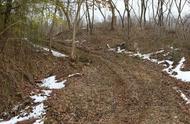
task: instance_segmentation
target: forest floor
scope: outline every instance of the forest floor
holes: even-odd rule
[[[137,57],[130,56],[126,54],[119,54],[108,50],[107,45],[116,46],[121,39],[114,37],[107,37],[107,39],[98,37],[99,40],[93,40],[91,41],[87,39],[84,43],[79,45],[77,49],[77,62],[72,63],[68,58],[59,59],[56,67],[52,70],[50,75],[56,75],[59,80],[65,79],[69,74],[80,73],[80,75],[73,76],[72,78],[67,78],[66,86],[62,89],[54,90],[51,96],[45,103],[47,111],[45,119],[45,123],[50,124],[63,124],[61,123],[70,124],[124,124],[190,124],[190,105],[185,103],[185,102],[181,97],[179,92],[176,92],[176,88],[185,91],[189,94],[190,85],[171,77],[166,72],[162,72],[163,66],[151,62]],[[53,47],[60,52],[63,52],[67,54],[70,47],[59,42],[55,42]],[[21,122],[24,124],[34,122],[34,120]],[[112,41],[108,40],[112,39]]]

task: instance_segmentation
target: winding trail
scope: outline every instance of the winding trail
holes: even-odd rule
[[[49,121],[56,123],[101,123],[118,124],[116,123],[125,124],[169,124],[189,124],[190,118],[188,114],[184,112],[181,106],[185,106],[179,94],[173,89],[179,81],[174,79],[170,77],[165,73],[161,71],[162,66],[159,66],[153,63],[147,61],[143,61],[137,58],[130,57],[125,54],[116,54],[111,52],[101,51],[92,51],[82,48],[78,48],[80,55],[83,55],[91,60],[92,62],[89,66],[84,66],[82,71],[83,77],[80,79],[71,81],[70,85],[63,92],[59,92],[59,96],[57,96],[49,103],[52,104],[56,103],[60,104],[51,108],[48,114]],[[59,105],[64,104],[64,107]],[[66,46],[60,46],[64,48]],[[61,101],[58,99],[62,99]]]
[[[82,72],[73,74],[67,76],[68,86],[62,90],[55,90],[55,89],[64,88],[66,80],[60,82],[55,79],[55,76],[44,79],[39,87],[47,87],[41,90],[40,94],[34,94],[30,97],[33,99],[33,103],[40,103],[41,104],[48,99],[47,104],[49,110],[35,118],[34,124],[51,123],[55,124],[66,123],[86,124],[89,123],[112,124],[189,124],[190,120],[190,116],[181,108],[186,105],[181,98],[185,95],[178,96],[183,93],[180,89],[176,88],[176,84],[180,81],[170,77],[161,70],[162,66],[159,66],[154,63],[144,60],[143,62],[139,57],[150,59],[148,55],[144,56],[137,54],[138,57],[132,57],[127,54],[116,54],[113,52],[102,50],[90,50],[83,48],[78,48],[79,56],[83,56],[90,60],[90,64],[82,64]],[[59,50],[68,49],[71,47],[58,43],[53,47],[59,46]],[[83,76],[76,78],[70,78],[74,76],[80,74]],[[52,88],[55,94],[51,95]],[[7,124],[13,124],[11,123],[4,123]]]

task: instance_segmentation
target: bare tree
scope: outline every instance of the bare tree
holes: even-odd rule
[[[170,29],[171,27],[171,18],[172,13],[171,9],[172,11],[173,1],[175,0],[170,0],[172,1],[169,0],[169,3],[168,12],[166,18],[166,24],[167,22]]]
[[[178,0],[174,0],[177,8],[178,13],[177,24],[182,23],[183,23],[182,20],[182,19],[181,15],[185,5],[187,2],[187,0],[184,0],[184,3],[182,0],[176,1]]]
[[[52,40],[53,36],[52,33],[53,35],[53,30],[55,23],[56,16],[57,10],[57,5],[56,7],[57,3],[57,0],[56,1],[56,3],[53,15],[52,23],[50,29],[48,37],[49,35],[49,51],[51,54],[52,46]]]
[[[127,39],[131,38],[130,37],[130,32],[131,20],[131,16],[130,11],[132,10],[128,7],[130,7],[129,2],[129,0],[125,0],[124,2],[125,6],[125,10],[127,11]]]
[[[164,14],[163,10],[164,0],[158,0],[158,7],[157,11],[158,17],[158,24],[161,28],[162,27],[164,23],[163,22],[164,18]]]
[[[9,20],[12,8],[12,0],[7,0],[6,3],[6,8],[4,14],[4,27],[5,29]]]
[[[112,0],[108,0],[109,7],[111,10],[112,15],[111,24],[111,30],[114,30],[115,28],[116,17],[115,14],[115,8],[113,4]]]
[[[93,25],[91,19],[89,9],[89,5],[88,0],[86,0],[85,3],[86,4],[86,8],[87,16],[86,15],[87,19],[87,24],[88,22],[87,28],[87,32],[89,28],[90,31],[90,34],[92,34],[93,27],[91,26]]]
[[[79,17],[80,12],[82,3],[85,1],[83,0],[77,0],[75,1],[77,8],[76,6],[75,14],[76,12],[75,17],[73,23],[73,32],[72,43],[71,58],[73,60],[77,59],[76,58],[75,51],[76,47],[75,49],[76,45],[76,40],[75,42],[76,38],[76,30],[77,24]]]
[[[126,27],[125,26],[124,20],[125,18],[126,9],[124,9],[123,16],[120,11],[117,7],[115,3],[114,4],[113,0],[111,0],[113,6],[119,15],[122,25],[122,28]]]
[[[70,31],[72,27],[71,24],[71,20],[70,15],[71,9],[70,11],[71,1],[69,0],[65,1],[61,1],[63,2],[59,1],[58,2],[58,6],[60,7],[64,14],[66,18],[67,26],[68,24],[68,28]]]
[[[145,25],[146,21],[146,16],[147,6],[148,0],[144,1],[146,0],[141,0],[141,6],[140,19],[140,26],[143,27],[141,26]],[[143,25],[141,24],[144,23]]]

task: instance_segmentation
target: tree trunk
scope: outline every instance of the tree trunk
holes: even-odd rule
[[[89,30],[91,35],[92,33],[92,27],[93,29],[92,25],[93,25],[91,21],[90,15],[89,8],[87,0],[86,1],[86,9],[88,22],[88,24]]]
[[[142,28],[143,17],[144,13],[144,0],[141,0],[141,9],[140,22],[140,27]]]
[[[73,31],[72,44],[71,55],[71,59],[74,60],[76,59],[75,51],[76,47],[75,49],[76,45],[76,40],[75,42],[76,38],[76,30],[78,19],[80,12],[81,6],[83,2],[83,0],[81,0],[78,2],[78,6],[76,12],[75,18],[73,24],[74,22],[73,27]]]
[[[93,0],[93,4],[92,13],[92,30],[91,34],[93,32],[94,24],[94,14],[95,10],[94,12],[95,6],[95,0]]]
[[[12,6],[12,0],[7,0],[6,5],[6,9],[4,15],[4,30],[6,28],[10,17]]]
[[[53,16],[52,23],[49,33],[49,51],[51,54],[52,48],[52,42],[53,34],[52,36],[54,25],[55,25],[55,21],[57,10],[57,6],[55,6],[54,15]]]
[[[111,30],[115,30],[115,25],[114,27],[115,23],[115,11],[114,7],[112,3],[112,0],[110,0],[108,1],[110,6],[112,15],[111,24]]]

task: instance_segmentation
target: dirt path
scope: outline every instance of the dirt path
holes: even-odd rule
[[[182,111],[179,104],[181,100],[178,95],[173,88],[177,81],[173,79],[162,73],[157,65],[152,64],[148,62],[143,62],[137,58],[129,57],[125,55],[116,55],[112,53],[106,52],[101,52],[101,54],[89,53],[82,51],[80,52],[87,57],[92,61],[91,64],[83,66],[82,71],[83,77],[76,77],[75,79],[71,79],[65,89],[60,91],[57,91],[55,96],[52,97],[48,104],[50,107],[48,113],[48,118],[47,123],[53,123],[57,124],[64,123],[83,123],[127,124],[190,124],[190,118],[187,114]]]

